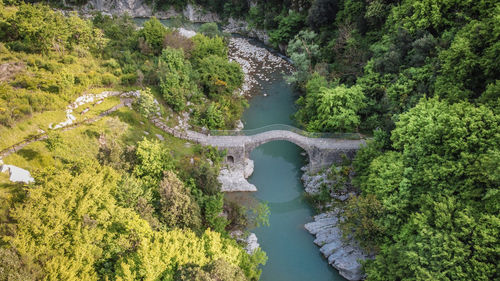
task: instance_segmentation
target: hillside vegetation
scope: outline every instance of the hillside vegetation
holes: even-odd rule
[[[361,194],[349,200],[345,206],[344,232],[351,233],[370,251],[377,255],[375,260],[366,262],[367,280],[495,280],[499,278],[500,240],[500,120],[499,112],[500,98],[500,4],[496,1],[454,1],[320,0],[306,1],[249,1],[194,1],[225,17],[243,18],[253,27],[267,30],[273,44],[284,49],[296,65],[296,72],[288,78],[304,93],[298,100],[299,109],[294,118],[307,130],[332,132],[347,131],[373,132],[374,139],[359,152],[354,162],[355,177],[353,182]],[[161,3],[183,5],[182,1],[157,1]]]
[[[0,280],[61,279],[158,280],[258,280],[258,265],[266,260],[262,251],[249,256],[226,232],[247,222],[240,207],[224,203],[216,178],[223,155],[213,149],[197,147],[165,135],[166,142],[158,142],[153,135],[162,133],[147,121],[158,109],[169,117],[169,125],[176,125],[176,117],[190,111],[192,125],[214,129],[234,127],[247,102],[233,92],[243,84],[243,73],[236,63],[228,62],[226,39],[217,35],[184,38],[152,17],[138,30],[130,16],[110,17],[98,14],[91,20],[84,20],[75,15],[64,16],[45,5],[20,4],[16,1],[0,1],[0,88],[0,134],[9,136],[2,149],[64,117],[63,107],[84,92],[97,92],[106,89],[143,89],[134,111],[125,107],[91,125],[51,135],[47,142],[37,142],[3,160],[35,171],[36,184],[25,186],[11,184],[0,175],[1,223]],[[247,21],[252,28],[265,29],[275,47],[285,50],[297,69],[288,79],[302,92],[294,118],[305,130],[325,132],[357,132],[374,135],[346,170],[340,170],[347,178],[351,173],[357,194],[343,204],[343,230],[357,239],[375,258],[364,263],[367,280],[499,280],[500,274],[500,2],[492,0],[469,1],[445,0],[297,0],[247,1],[195,0],[207,10],[218,13],[225,21],[231,17]],[[155,9],[184,8],[189,1],[157,0]],[[65,1],[48,1],[58,6]],[[86,1],[70,1],[81,5]]]
[[[242,72],[238,64],[228,62],[225,38],[199,35],[190,40],[165,27],[157,19],[150,19],[140,31],[129,17],[112,17],[97,16],[92,20],[84,20],[73,14],[66,16],[44,4],[24,4],[8,5],[0,3],[0,126],[2,150],[41,131],[49,132],[46,140],[33,143],[6,157],[2,161],[30,170],[36,183],[27,185],[10,183],[3,172],[0,177],[0,280],[258,280],[260,273],[259,265],[265,262],[266,256],[260,249],[250,255],[229,234],[230,230],[243,228],[248,222],[245,211],[241,207],[225,202],[217,179],[223,154],[213,148],[204,148],[169,136],[150,123],[148,119],[159,112],[168,116],[174,126],[175,116],[185,110],[192,109],[195,124],[212,128],[230,128],[239,117],[245,104],[243,99],[232,92],[242,84]],[[71,130],[49,130],[49,124],[63,121],[67,105],[83,94],[95,94],[107,90],[122,91],[140,89],[142,95],[134,103],[133,108],[123,107],[93,123],[80,125]],[[77,121],[94,116],[121,102],[116,96],[94,106],[89,112],[80,114]]]

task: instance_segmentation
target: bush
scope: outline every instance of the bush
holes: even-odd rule
[[[137,73],[127,73],[129,74],[125,74],[121,75],[120,79],[122,84],[125,85],[129,86],[134,85],[137,83],[137,79],[138,79]]]
[[[159,58],[158,67],[160,74],[160,86],[161,92],[167,103],[176,111],[181,111],[185,108],[187,99],[191,93],[195,91],[191,81],[192,72],[190,63],[184,59],[183,51],[178,49],[168,47],[163,50],[161,55]]]
[[[159,54],[163,47],[163,43],[165,36],[168,32],[168,31],[165,27],[159,20],[153,17],[144,23],[143,29],[141,30],[140,35],[144,38],[145,42],[149,47],[154,54]]]
[[[294,12],[290,12],[287,16],[278,16],[279,24],[278,29],[274,30],[269,33],[271,42],[276,46],[283,43],[287,43],[301,30],[304,25],[304,16],[298,13]]]
[[[150,118],[156,115],[156,113],[160,111],[160,107],[158,103],[154,98],[155,97],[151,94],[151,90],[148,88],[144,89],[146,90],[141,90],[140,95],[134,102],[133,105],[134,109],[146,118]]]
[[[111,86],[115,85],[118,81],[118,78],[112,74],[110,73],[104,73],[101,77],[101,81],[102,85],[107,86]]]
[[[201,34],[197,34],[196,36],[192,37],[194,43],[194,47],[191,55],[191,59],[195,64],[202,59],[212,55],[218,56],[222,58],[227,59],[227,54],[228,50],[226,45],[222,37],[217,36],[213,38],[210,38]]]
[[[228,62],[226,58],[221,57],[214,55],[210,55],[200,60],[196,69],[199,75],[200,85],[204,93],[211,99],[216,99],[224,95],[229,96],[233,95],[233,92],[242,85],[244,77],[242,70],[238,63],[234,62]]]
[[[209,22],[211,23],[206,23],[202,24],[200,28],[199,27],[199,32],[211,38],[213,38],[217,36],[221,36],[222,34],[219,29],[218,25],[214,22]]]

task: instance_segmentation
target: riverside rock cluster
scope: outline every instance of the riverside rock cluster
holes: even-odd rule
[[[316,215],[313,222],[307,223],[304,227],[317,238],[313,242],[320,247],[320,251],[327,259],[329,264],[338,270],[341,275],[348,280],[355,281],[363,279],[364,275],[360,261],[362,261],[373,258],[369,253],[364,252],[356,241],[350,237],[345,238],[338,224],[342,221],[342,210],[336,207],[334,210]],[[328,179],[326,172],[319,173],[314,175],[310,175],[306,172],[302,177],[305,189],[308,194],[315,194],[319,192],[322,184],[332,184],[333,182]],[[346,200],[349,195],[341,194],[334,194],[331,196],[341,201]]]
[[[241,94],[250,95],[261,86],[261,81],[269,81],[269,74],[277,71],[279,72],[290,73],[293,69],[292,65],[283,58],[265,48],[257,46],[251,43],[251,39],[232,37],[229,42],[229,59],[240,64],[245,75],[244,84],[243,83]]]
[[[249,159],[245,159],[244,165],[239,164],[235,164],[227,166],[222,168],[219,174],[218,179],[221,184],[221,191],[224,192],[249,191],[252,192],[257,191],[256,186],[248,182],[247,179],[253,172],[254,168],[254,162]]]

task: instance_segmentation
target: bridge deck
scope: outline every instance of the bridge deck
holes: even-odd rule
[[[287,130],[272,130],[248,136],[243,135],[227,136],[213,136],[204,134],[189,130],[184,132],[175,131],[157,119],[153,121],[158,127],[171,134],[177,137],[205,145],[209,145],[219,147],[236,147],[234,146],[255,147],[264,143],[276,140],[284,140],[292,142],[304,148],[310,147],[314,147],[321,150],[344,149],[357,149],[366,142],[362,139],[353,140],[351,139],[329,138],[319,138],[309,137]]]

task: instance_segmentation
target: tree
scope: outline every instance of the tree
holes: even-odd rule
[[[319,56],[319,46],[315,42],[318,35],[312,31],[300,31],[289,43],[287,51],[296,68],[296,70],[288,79],[289,82],[296,83],[299,88],[303,88],[305,84],[309,79],[313,69],[312,68]]]
[[[16,41],[11,45],[18,49],[31,52],[40,52],[47,53],[50,51],[55,51],[64,54],[66,50],[71,50],[78,45],[89,50],[96,51],[102,47],[106,42],[101,31],[93,28],[91,22],[80,19],[76,14],[66,17],[60,12],[54,12],[48,5],[40,4],[21,4],[15,14],[7,20],[7,28],[6,41]]]
[[[45,144],[47,148],[49,151],[53,151],[57,148],[61,146],[63,142],[62,139],[61,133],[58,131],[52,130],[47,134],[47,138],[45,140]]]
[[[318,95],[321,88],[330,86],[327,79],[315,72],[307,82],[305,86],[305,95],[300,96],[296,102],[299,107],[297,111],[294,115],[294,117],[303,127],[307,127],[308,123],[312,120],[316,118],[317,114],[317,109]]]
[[[489,108],[464,102],[451,104],[443,99],[423,99],[413,108],[399,116],[391,137],[393,150],[374,152],[375,148],[388,149],[383,137],[378,139],[379,144],[371,145],[360,154],[370,165],[355,161],[359,177],[356,182],[360,185],[363,197],[358,198],[358,203],[348,207],[346,221],[353,229],[361,223],[365,230],[373,229],[378,231],[356,232],[360,240],[376,239],[379,250],[375,260],[366,264],[367,280],[379,280],[411,278],[417,280],[490,280],[496,275],[498,254],[495,250],[500,243],[496,237],[500,220],[498,216],[500,195],[498,191],[499,177],[493,175],[500,163],[498,148],[500,143],[499,125],[500,119]],[[358,208],[365,205],[359,198],[369,199],[369,195],[374,199],[368,211]]]
[[[344,209],[343,216],[345,220],[341,222],[342,232],[347,239],[347,234],[352,235],[356,241],[359,241],[360,245],[369,252],[376,252],[378,245],[383,237],[384,228],[380,224],[379,220],[383,216],[384,212],[382,204],[377,200],[376,196],[372,194],[369,194],[365,196],[355,196],[350,198]]]
[[[299,13],[292,11],[288,15],[284,16],[282,15],[278,16],[279,25],[277,29],[273,31],[269,34],[271,42],[275,45],[283,44],[287,44],[302,28],[304,24],[304,16]]]
[[[198,34],[192,38],[194,43],[194,47],[191,53],[191,59],[195,65],[199,60],[200,60],[209,56],[214,55],[222,58],[227,60],[227,55],[228,51],[227,47],[222,37],[216,36],[213,38],[208,37],[202,34]]]
[[[206,23],[202,24],[199,30],[199,32],[211,38],[213,38],[217,36],[221,36],[221,33],[217,24],[218,23],[212,22],[208,23]]]
[[[191,81],[192,72],[190,63],[184,59],[184,55],[182,50],[168,47],[163,50],[161,56],[159,57],[158,64],[160,79],[160,88],[166,102],[176,111],[181,111],[185,108],[187,99],[189,98],[192,92],[197,90],[193,88],[193,84]]]
[[[243,82],[243,73],[238,63],[234,62],[228,62],[226,58],[214,55],[210,55],[201,59],[200,59],[197,67],[197,71],[199,75],[200,85],[203,91],[210,99],[215,100],[224,95],[229,96],[233,95],[233,92],[241,86]]]
[[[308,25],[315,30],[318,31],[320,27],[325,26],[332,23],[335,19],[337,13],[339,9],[337,0],[314,0],[308,13],[307,22]]]
[[[134,175],[145,180],[146,183],[154,185],[160,181],[163,175],[164,171],[172,170],[174,166],[171,154],[165,146],[157,140],[151,141],[145,138],[138,143],[136,153],[137,163],[134,169]]]
[[[156,101],[149,88],[140,91],[140,96],[133,102],[133,106],[135,110],[139,112],[142,116],[146,118],[150,118],[156,115],[156,113],[160,111],[160,108],[158,102]]]
[[[225,125],[223,113],[217,106],[214,102],[210,103],[205,112],[202,114],[200,122],[201,124],[209,129],[219,129],[224,128]]]
[[[173,172],[167,171],[164,175],[163,179],[160,183],[158,191],[160,198],[160,220],[169,227],[172,228],[176,227],[183,228],[199,229],[201,222],[201,214],[199,206],[190,195],[189,192],[184,185]]]
[[[308,125],[308,129],[312,130],[329,131],[351,131],[357,128],[360,122],[360,118],[358,114],[359,110],[365,106],[364,101],[364,94],[359,86],[348,88],[343,85],[332,88],[321,88],[318,97],[318,116]]]
[[[155,16],[151,18],[145,22],[140,34],[144,38],[145,42],[151,49],[154,54],[159,54],[163,47],[163,42],[166,35],[168,31],[165,27]]]

